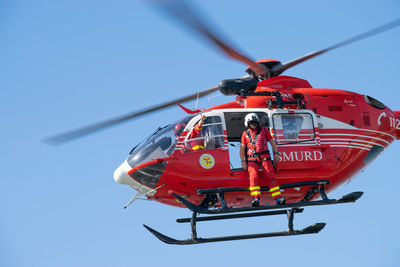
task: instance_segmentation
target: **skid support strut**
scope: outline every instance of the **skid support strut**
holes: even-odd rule
[[[296,209],[297,208],[293,208],[289,210],[287,210],[288,224],[288,231],[290,232],[294,231],[293,226],[294,217],[294,213]]]
[[[198,239],[197,236],[196,223],[197,213],[195,212],[193,212],[192,217],[190,222],[191,222],[192,239],[192,240],[196,240]]]

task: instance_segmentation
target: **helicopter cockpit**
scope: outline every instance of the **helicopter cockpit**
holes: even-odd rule
[[[154,188],[164,172],[168,162],[162,160],[155,162],[158,159],[164,159],[168,157],[179,147],[184,154],[194,152],[200,150],[210,150],[224,148],[224,143],[223,122],[220,116],[207,116],[202,128],[196,136],[192,135],[194,129],[200,118],[189,116],[177,122],[158,129],[145,140],[132,149],[126,161],[131,170],[135,169],[133,172],[129,173],[130,177],[141,184],[151,188]],[[177,146],[178,141],[184,129],[186,131],[185,135],[186,139]],[[133,180],[127,183],[132,184]]]
[[[132,169],[144,163],[152,161],[170,156],[173,152],[177,143],[179,136],[183,129],[193,116],[189,116],[175,123],[159,128],[145,140],[132,149],[128,158],[127,162]],[[132,174],[135,180],[149,187],[154,187],[160,178],[166,166],[166,162],[160,162],[139,169]]]

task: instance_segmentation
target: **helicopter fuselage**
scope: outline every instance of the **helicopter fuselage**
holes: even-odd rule
[[[398,111],[393,111],[372,97],[342,90],[314,88],[305,80],[287,76],[278,76],[260,82],[253,94],[238,96],[235,101],[208,109],[202,112],[207,118],[205,123],[203,136],[190,140],[190,133],[201,116],[195,115],[162,129],[134,150],[128,158],[114,173],[114,177],[117,182],[131,186],[149,199],[170,205],[184,207],[171,193],[177,194],[196,204],[201,204],[205,195],[199,195],[196,190],[232,187],[249,188],[248,172],[237,165],[239,154],[237,148],[240,143],[240,137],[245,128],[242,120],[247,113],[256,112],[261,118],[263,125],[269,128],[278,146],[280,162],[276,166],[276,177],[279,184],[284,184],[328,179],[331,183],[324,188],[329,192],[347,183],[369,164],[395,140],[400,138],[400,116]],[[248,192],[232,192],[225,195],[226,203],[232,207],[250,206],[250,197]],[[280,190],[289,203],[302,200],[310,190],[309,186]],[[205,149],[199,150],[192,150],[192,142],[203,142]],[[270,194],[266,192],[260,197],[263,202],[272,202]],[[173,130],[177,124],[184,125],[184,130],[178,134]],[[281,103],[277,101],[277,97],[267,93],[280,94]],[[261,187],[266,185],[261,173]]]

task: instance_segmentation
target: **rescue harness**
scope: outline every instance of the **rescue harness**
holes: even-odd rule
[[[258,127],[257,130],[255,139],[252,139],[251,136],[250,129],[247,130],[247,137],[248,137],[251,144],[252,144],[252,149],[249,151],[253,154],[251,155],[246,155],[247,161],[248,162],[253,162],[258,164],[259,166],[264,161],[270,161],[272,162],[269,151],[268,149],[257,153],[256,150],[255,146],[258,139],[261,133],[261,127]]]

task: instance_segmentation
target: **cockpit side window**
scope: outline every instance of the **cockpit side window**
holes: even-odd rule
[[[311,114],[301,113],[291,114],[287,114],[277,113],[272,116],[274,128],[275,137],[277,144],[284,144],[301,142],[314,140],[315,136],[313,121]]]
[[[184,150],[183,148],[184,153],[188,153],[197,151],[215,149],[222,148],[224,145],[224,141],[223,128],[222,124],[221,117],[217,116],[210,116],[206,118],[202,129],[197,129],[198,120],[194,125],[190,131],[184,143]]]

